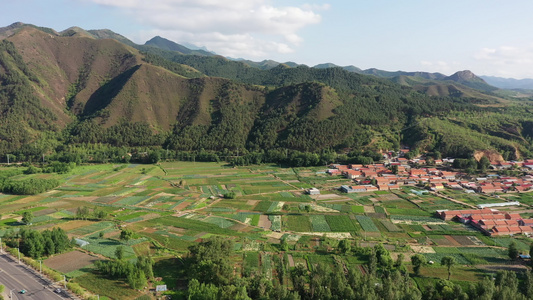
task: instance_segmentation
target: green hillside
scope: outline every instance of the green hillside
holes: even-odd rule
[[[396,150],[403,144],[430,151],[438,150],[447,155],[470,156],[475,150],[495,150],[519,156],[530,155],[530,134],[526,129],[531,120],[530,113],[521,113],[528,102],[507,101],[486,89],[472,89],[472,84],[482,86],[483,81],[467,71],[460,72],[443,80],[436,74],[414,72],[387,79],[355,73],[339,67],[312,68],[302,65],[272,65],[270,60],[255,66],[217,56],[186,55],[182,52],[171,50],[178,45],[162,38],[152,42],[158,47],[133,45],[120,35],[105,30],[89,31],[74,27],[60,33],[21,24],[0,30],[9,37],[3,41],[3,51],[1,55],[3,100],[2,153],[15,152],[25,155],[36,155],[40,152],[54,153],[62,143],[74,147],[97,143],[117,147],[147,146],[177,151],[215,151],[233,155],[237,153],[262,153],[266,151],[284,149],[316,153]],[[469,115],[491,114],[492,125],[481,124]],[[41,150],[31,151],[26,146],[37,141],[45,143]],[[461,122],[452,122],[450,116],[465,116]]]

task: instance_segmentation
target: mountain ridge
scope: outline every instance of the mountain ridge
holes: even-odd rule
[[[68,136],[69,144],[102,143],[114,146],[149,146],[181,151],[197,151],[201,149],[212,151],[262,151],[280,149],[311,152],[324,151],[373,150],[398,149],[403,142],[430,150],[442,149],[445,154],[464,156],[475,150],[497,147],[518,153],[527,153],[526,139],[532,135],[526,116],[518,122],[502,122],[488,132],[485,126],[456,125],[468,132],[465,137],[480,136],[481,142],[469,142],[459,147],[453,144],[468,138],[447,139],[452,120],[421,123],[417,120],[445,117],[453,111],[475,113],[493,105],[504,105],[480,91],[476,95],[455,80],[482,84],[475,75],[467,72],[459,73],[439,85],[428,74],[413,73],[385,78],[352,72],[339,67],[314,68],[289,62],[272,66],[274,61],[264,61],[265,69],[251,67],[244,63],[213,55],[198,56],[144,45],[129,46],[127,42],[120,42],[121,36],[107,30],[87,31],[73,26],[59,33],[33,26],[16,24],[9,29],[0,29],[8,38],[4,40],[0,60],[0,119],[4,121],[0,134],[0,154],[19,149],[33,141],[44,139],[52,134]],[[396,134],[403,128],[410,128],[402,135]],[[495,135],[511,139],[507,141],[496,139]],[[434,129],[438,136],[429,133]],[[432,128],[436,124],[442,128]]]

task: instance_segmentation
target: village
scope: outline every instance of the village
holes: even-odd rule
[[[490,236],[523,234],[529,237],[533,232],[533,219],[522,218],[519,213],[500,212],[494,208],[498,207],[521,206],[518,201],[507,201],[498,195],[505,193],[524,193],[533,191],[533,160],[491,162],[490,167],[482,176],[471,175],[452,169],[454,158],[436,159],[431,166],[427,166],[425,159],[421,158],[408,159],[403,156],[409,151],[404,149],[395,157],[390,158],[384,163],[368,165],[356,164],[345,165],[337,164],[330,165],[326,173],[332,175],[340,175],[353,181],[354,185],[343,185],[338,189],[344,193],[363,193],[367,192],[399,190],[403,187],[408,186],[424,190],[410,190],[414,193],[419,194],[430,192],[437,194],[446,189],[451,189],[469,194],[481,194],[494,197],[501,200],[500,203],[477,204],[478,209],[458,210],[436,210],[436,216],[446,221],[452,220],[467,224],[479,230],[486,235]],[[514,170],[521,174],[517,176],[500,175],[501,170]],[[320,192],[310,190],[310,194]]]

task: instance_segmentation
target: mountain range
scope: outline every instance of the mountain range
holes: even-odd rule
[[[0,153],[19,152],[25,155],[38,151],[55,152],[61,144],[78,145],[101,143],[117,146],[146,146],[185,151],[207,150],[252,152],[285,149],[311,152],[324,151],[352,151],[396,149],[405,144],[418,149],[465,157],[479,150],[496,150],[510,157],[519,157],[530,153],[533,122],[524,98],[515,99],[469,71],[461,71],[449,76],[437,73],[413,72],[388,72],[375,69],[361,70],[353,66],[343,68],[328,64],[311,67],[291,62],[281,64],[273,61],[255,62],[225,58],[203,49],[191,49],[160,37],[155,37],[143,45],[137,45],[123,36],[108,30],[89,30],[73,27],[61,32],[28,24],[16,23],[0,29]]]

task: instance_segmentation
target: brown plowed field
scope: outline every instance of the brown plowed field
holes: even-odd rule
[[[74,271],[89,265],[100,259],[79,251],[72,251],[67,253],[62,254],[49,258],[44,261],[45,265],[51,268],[59,271],[63,273],[66,273]]]

